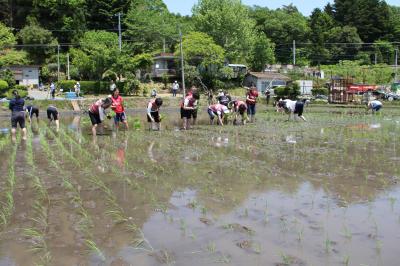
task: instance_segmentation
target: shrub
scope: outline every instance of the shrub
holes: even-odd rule
[[[28,92],[25,88],[25,90],[19,90],[17,89],[18,92],[21,98],[24,98],[28,96]],[[6,98],[9,99],[15,98],[13,97],[15,96],[11,93],[15,90],[13,89],[9,90],[8,90],[6,94]]]
[[[279,98],[286,98],[295,99],[301,94],[300,91],[299,85],[297,83],[293,83],[288,86],[284,87],[279,87],[274,90],[275,95]]]
[[[6,93],[9,86],[8,83],[4,80],[0,80],[0,95],[4,95]]]
[[[27,91],[27,87],[23,85],[16,85],[12,88],[19,91],[22,90]]]
[[[80,81],[81,89],[81,93],[86,94],[91,93],[96,94],[100,94],[104,93],[105,94],[109,94],[110,92],[109,88],[109,84],[108,82],[96,81]]]
[[[76,83],[76,81],[74,80],[62,80],[57,83],[57,87],[60,88],[61,88],[65,91],[71,90],[72,92],[74,87],[74,86]]]
[[[327,88],[314,88],[310,91],[312,91],[312,95],[328,95],[329,91]]]

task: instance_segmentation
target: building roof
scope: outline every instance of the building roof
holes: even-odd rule
[[[3,68],[39,68],[42,66],[36,65],[8,65],[6,66],[1,67]]]
[[[154,59],[174,59],[179,57],[176,56],[172,53],[161,53],[156,55],[155,54]]]
[[[287,81],[292,80],[287,76],[283,75],[283,74],[275,72],[249,72],[248,75],[251,75],[256,77],[260,79],[277,80],[282,80]]]

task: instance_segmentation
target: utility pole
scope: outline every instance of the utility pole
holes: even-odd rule
[[[186,95],[185,86],[185,82],[184,65],[184,58],[183,51],[182,34],[181,30],[179,27],[180,42],[180,46],[181,62],[181,66],[182,80],[183,96],[184,98]]]
[[[375,51],[374,58],[374,64],[377,65],[377,54]]]
[[[59,83],[60,79],[60,45],[57,45],[57,80]]]
[[[296,63],[296,43],[294,39],[293,41],[293,64],[295,67]]]
[[[398,66],[398,46],[395,50],[395,75],[394,80],[395,78],[394,82],[397,82]]]
[[[67,80],[70,80],[70,66],[69,53],[67,53]]]
[[[119,11],[117,15],[118,17],[118,28],[119,40],[118,38],[119,42],[119,50],[121,53],[122,47],[122,43],[121,28],[121,17],[122,13],[120,12]]]

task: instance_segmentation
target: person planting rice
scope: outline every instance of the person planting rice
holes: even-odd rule
[[[54,119],[56,126],[56,131],[59,131],[59,113],[56,107],[52,105],[50,105],[47,109],[47,116],[49,120],[49,126]]]
[[[369,110],[372,110],[372,113],[378,112],[382,107],[383,106],[382,102],[381,102],[377,100],[371,100],[373,101],[369,101],[367,105],[367,114]]]
[[[303,116],[304,106],[304,102],[302,101],[294,101],[287,99],[278,102],[278,108],[285,111],[289,116],[288,118],[288,122],[293,114],[293,119],[295,119],[295,114],[296,114],[304,121],[306,121],[305,117]]]
[[[25,101],[20,96],[17,90],[13,90],[12,94],[13,94],[14,98],[10,100],[9,104],[9,108],[11,111],[11,120],[12,130],[11,128],[12,134],[12,139],[15,143],[16,139],[16,132],[17,127],[18,123],[19,125],[22,130],[23,134],[22,139],[26,140],[27,137],[25,123],[25,114],[24,107]]]
[[[115,126],[118,130],[119,126],[120,121],[121,122],[125,125],[126,129],[128,129],[128,124],[125,112],[124,110],[123,99],[119,94],[119,90],[117,87],[113,92],[111,99],[112,101],[111,109],[115,112],[114,121]]]
[[[157,99],[152,99],[148,104],[147,113],[147,117],[149,124],[149,130],[161,130],[161,121],[159,112],[159,108],[162,106],[163,102],[164,101],[160,98],[155,98]]]
[[[93,136],[96,136],[97,130],[97,126],[101,124],[105,117],[110,118],[112,118],[106,114],[105,110],[111,106],[112,102],[111,97],[108,97],[104,99],[101,99],[92,104],[89,109],[89,115],[92,125],[92,132]]]
[[[218,103],[223,105],[228,106],[228,105],[231,100],[230,96],[228,96],[230,95],[226,93],[228,92],[222,92],[224,93],[220,96],[219,96],[217,100],[218,100]]]
[[[248,109],[247,108],[247,113],[250,119],[250,122],[255,122],[256,106],[258,96],[258,92],[256,87],[253,85],[252,87],[247,89],[246,102]]]
[[[247,106],[245,102],[244,101],[236,100],[234,101],[233,102],[233,111],[235,115],[234,118],[234,124],[236,124],[239,116],[240,115],[242,119],[242,124],[245,125],[247,120],[248,119],[246,114],[247,108]]]
[[[227,107],[227,106],[217,103],[219,104],[210,105],[208,108],[208,113],[210,118],[210,122],[211,126],[214,122],[215,115],[218,119],[218,124],[222,126],[224,125],[223,120],[224,115],[229,114],[230,111],[229,110]]]
[[[26,106],[25,111],[26,111],[26,115],[29,119],[30,124],[32,122],[32,118],[34,114],[36,117],[38,123],[39,121],[39,108],[35,106],[31,105],[27,105],[29,106]]]
[[[185,130],[190,128],[190,119],[193,118],[193,124],[195,123],[197,115],[197,107],[198,101],[200,98],[199,92],[195,91],[191,94],[187,95],[182,103],[181,113],[181,117],[183,120],[183,129]]]

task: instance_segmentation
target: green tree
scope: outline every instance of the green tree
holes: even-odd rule
[[[325,43],[328,37],[328,33],[334,26],[334,21],[331,16],[317,8],[315,8],[310,17],[309,24],[311,30],[310,33],[310,40],[312,44],[310,48],[311,54],[310,58],[313,65],[318,65],[324,63],[328,61],[330,57],[330,53],[328,48],[326,47]]]
[[[72,64],[77,67],[82,78],[100,80],[105,72],[113,67],[116,62],[119,53],[118,42],[118,38],[117,34],[104,31],[87,31],[80,41],[80,49],[75,48],[71,49],[72,60]]]
[[[248,8],[242,4],[240,0],[201,0],[193,8],[193,17],[195,24],[197,30],[205,33],[212,37],[217,44],[224,48],[228,60],[232,62],[244,62],[248,55],[249,54],[253,36],[254,22],[249,16]]]
[[[347,26],[342,27],[336,27],[330,30],[328,34],[327,42],[332,44],[330,46],[331,58],[331,62],[337,62],[341,60],[354,60],[356,57],[362,46],[362,41],[359,36],[356,28]]]
[[[171,43],[172,40],[173,44],[177,41],[170,38],[174,35],[177,40],[177,28],[174,21],[175,21],[174,17],[170,14],[165,4],[160,0],[133,0],[130,8],[124,21],[127,27],[127,29],[123,36],[134,41],[130,44],[135,54],[142,53],[152,52],[156,50],[160,50],[163,46],[164,41]]]
[[[22,44],[27,45],[25,49],[28,53],[31,60],[36,64],[40,64],[44,63],[46,59],[50,54],[55,52],[57,45],[57,41],[53,37],[51,32],[41,27],[35,20],[31,20],[29,24],[22,29],[16,36],[21,40]]]
[[[257,71],[263,71],[267,63],[270,64],[275,63],[275,56],[274,52],[275,46],[264,34],[259,34],[256,38],[252,49],[251,52],[249,60],[252,70]]]
[[[183,37],[183,52],[185,60],[191,65],[199,65],[204,68],[213,67],[219,67],[223,65],[224,59],[224,49],[220,46],[215,43],[211,36],[201,32],[191,32]],[[178,55],[180,54],[179,50],[179,46],[177,46],[176,49]]]
[[[293,40],[299,43],[303,43],[308,42],[308,37],[310,29],[307,20],[294,6],[290,5],[276,10],[270,10],[267,8],[255,7],[251,9],[251,17],[257,21],[256,29],[263,32],[270,39],[276,44],[276,58],[278,62],[285,63],[292,63],[292,46]]]
[[[389,8],[384,0],[335,0],[333,6],[335,19],[341,26],[351,26],[356,28],[361,39],[366,42],[372,42],[381,38],[382,38],[388,34],[390,29],[389,12]]]
[[[23,51],[17,51],[12,48],[12,46],[16,43],[16,39],[10,28],[6,27],[4,24],[0,23],[0,67],[10,65],[17,65],[26,64],[29,62],[27,58],[27,53]]]
[[[389,9],[389,15],[390,31],[387,37],[388,40],[392,41],[396,41],[400,40],[400,7],[396,6],[390,6]]]
[[[380,63],[393,64],[395,55],[395,48],[390,42],[386,41],[379,40],[374,43],[374,51],[377,57],[377,63]]]

